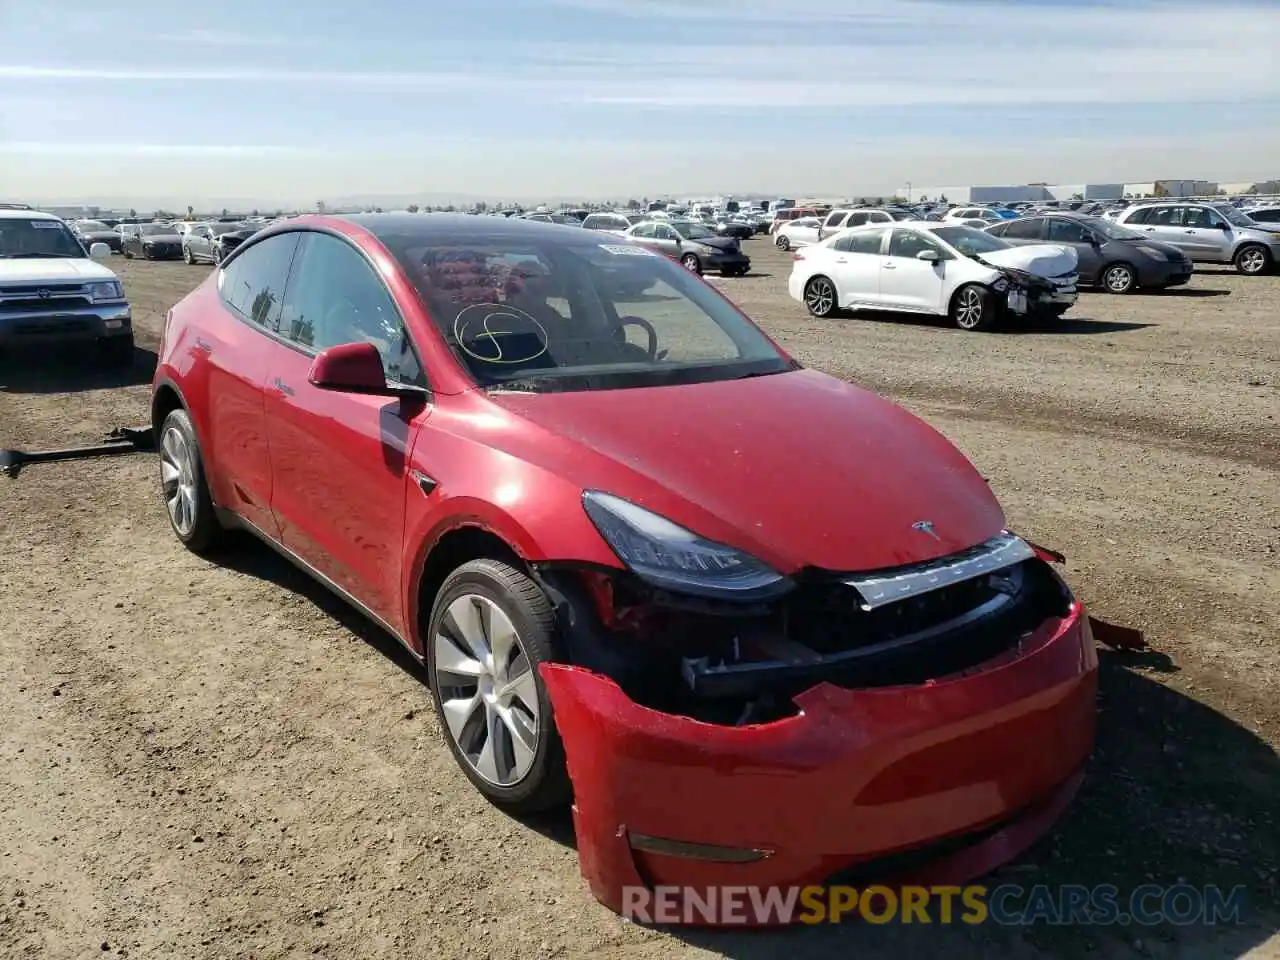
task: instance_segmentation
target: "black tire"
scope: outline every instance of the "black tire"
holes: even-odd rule
[[[990,290],[979,284],[967,284],[959,289],[953,297],[949,311],[949,315],[953,323],[962,330],[971,331],[982,331],[991,329],[997,323],[997,307]]]
[[[123,255],[125,259],[129,260],[133,259],[134,255],[129,249],[123,250]]]
[[[833,281],[823,275],[816,275],[808,280],[804,289],[804,299],[806,307],[811,315],[817,318],[824,319],[833,315],[838,307],[838,293]]]
[[[183,258],[185,263],[189,265],[195,265],[196,261],[189,247],[185,245],[183,247]]]
[[[107,364],[115,368],[131,367],[134,361],[134,339],[131,335],[107,338],[100,341],[99,350],[102,360]]]
[[[1260,275],[1266,273],[1272,265],[1269,251],[1262,244],[1244,244],[1238,249],[1233,259],[1233,265],[1238,272],[1245,275]]]
[[[784,252],[790,252],[791,246],[789,239],[786,235],[780,235],[775,242],[777,247]]]
[[[223,259],[220,247],[214,245],[213,249],[212,260],[215,265],[220,265]]]
[[[149,249],[144,246],[142,249],[143,259],[149,261],[153,259],[152,253]]]
[[[701,275],[702,271],[701,263],[696,254],[688,253],[682,256],[681,261],[682,265],[691,272],[695,274]]]
[[[1123,262],[1114,262],[1106,265],[1099,274],[1099,286],[1105,291],[1112,294],[1123,295],[1131,293],[1138,288],[1137,272],[1130,264]]]
[[[514,814],[530,814],[568,805],[573,792],[567,771],[563,745],[552,714],[551,703],[537,668],[540,663],[557,661],[555,616],[551,603],[538,585],[522,571],[498,560],[481,559],[462,564],[447,577],[434,600],[426,640],[426,662],[432,696],[442,735],[459,766],[483,796],[497,806]],[[531,767],[522,779],[510,785],[501,785],[485,779],[474,768],[453,735],[444,712],[437,674],[435,640],[452,602],[469,595],[484,598],[497,605],[515,627],[519,644],[532,670],[536,686],[539,712],[538,740]]]
[[[161,425],[157,442],[161,454],[162,472],[162,497],[166,492],[164,473],[165,440],[170,431],[176,431],[181,434],[193,460],[193,468],[195,495],[194,521],[189,530],[180,529],[173,516],[166,508],[173,531],[183,545],[196,554],[205,555],[217,546],[223,535],[223,530],[216,516],[203,464],[203,460],[192,422],[186,410],[179,408],[169,413]]]

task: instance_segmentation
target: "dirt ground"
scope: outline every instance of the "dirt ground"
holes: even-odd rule
[[[628,925],[596,904],[581,881],[567,822],[517,823],[486,805],[454,766],[435,725],[424,680],[392,642],[266,550],[247,543],[220,567],[185,553],[168,529],[150,457],[38,467],[0,485],[0,957],[330,958],[450,958],[893,957],[1280,957],[1280,761],[1280,277],[1250,278],[1206,268],[1181,292],[1124,297],[1087,294],[1061,324],[990,336],[884,317],[813,321],[785,293],[790,260],[756,239],[752,277],[715,281],[803,362],[887,393],[952,437],[991,480],[1018,531],[1067,555],[1066,575],[1099,618],[1144,632],[1154,652],[1103,655],[1100,743],[1082,795],[1056,831],[998,879],[1019,883],[1248,885],[1243,926],[1078,927],[848,926],[761,933],[655,932]],[[39,448],[95,439],[113,426],[145,423],[150,373],[164,310],[206,274],[207,267],[117,261],[138,321],[139,349],[131,375],[108,377],[80,364],[0,367],[0,446]]]

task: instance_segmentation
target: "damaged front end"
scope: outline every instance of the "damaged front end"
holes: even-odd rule
[[[982,259],[983,264],[999,272],[1000,276],[992,286],[995,291],[1003,295],[1003,306],[1006,313],[1015,316],[1040,315],[1060,315],[1078,302],[1078,269],[1073,269],[1050,276],[1045,276],[1018,268],[996,264]]]
[[[1004,533],[970,550],[923,564],[857,576],[809,569],[792,576],[785,594],[751,601],[717,601],[661,590],[628,572],[543,564],[536,573],[557,608],[568,663],[542,666],[575,789],[574,813],[583,872],[598,898],[617,911],[625,886],[820,883],[856,864],[900,873],[885,858],[908,854],[957,875],[983,873],[1039,837],[1073,793],[1093,739],[1096,658],[1083,611],[1041,553],[1013,534]]]

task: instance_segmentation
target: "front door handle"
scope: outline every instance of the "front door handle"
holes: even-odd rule
[[[897,269],[896,264],[886,263],[882,265],[882,269],[888,270],[892,270]]]
[[[837,263],[844,264],[848,262],[846,258],[837,258],[835,262]]]
[[[274,387],[283,394],[287,396],[293,396],[295,392],[292,388],[285,383],[277,376],[274,381]]]

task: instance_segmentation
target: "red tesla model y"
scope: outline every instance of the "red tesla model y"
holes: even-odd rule
[[[389,214],[289,219],[250,238],[168,314],[152,400],[164,498],[175,534],[191,549],[206,553],[233,527],[255,534],[386,628],[423,662],[444,735],[462,770],[489,800],[516,813],[572,804],[583,872],[597,897],[617,909],[626,885],[817,884],[851,876],[969,878],[1015,855],[1046,830],[1074,795],[1095,734],[1096,654],[1083,610],[1039,550],[1009,530],[991,489],[960,452],[921,420],[867,391],[799,365],[709,284],[658,252],[589,230],[491,217]]]

